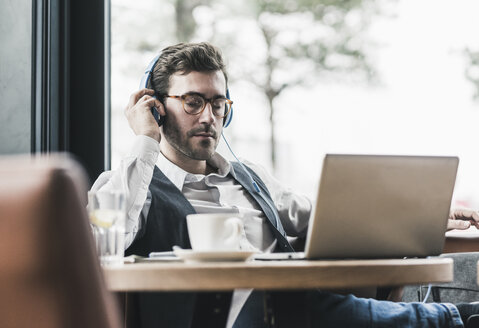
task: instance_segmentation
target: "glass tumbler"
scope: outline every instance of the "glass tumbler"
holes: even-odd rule
[[[96,191],[88,193],[88,211],[99,260],[102,265],[119,265],[123,264],[124,250],[125,220],[125,196],[123,192],[111,191]]]

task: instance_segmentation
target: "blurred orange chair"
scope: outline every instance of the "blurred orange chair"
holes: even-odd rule
[[[0,158],[0,327],[5,328],[33,327],[40,328],[70,327],[72,328],[119,327],[118,309],[113,296],[106,289],[100,267],[96,256],[85,207],[87,190],[83,170],[72,160],[62,156],[45,158],[20,157]]]

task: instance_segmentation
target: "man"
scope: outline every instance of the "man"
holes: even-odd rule
[[[127,253],[147,256],[150,251],[170,251],[173,245],[190,248],[185,220],[187,213],[235,212],[243,214],[245,230],[243,246],[267,252],[292,249],[284,235],[304,237],[311,210],[311,204],[305,197],[298,195],[283,187],[263,170],[252,164],[243,165],[228,162],[216,152],[225,118],[231,109],[231,101],[227,98],[227,75],[220,51],[208,43],[180,44],[164,49],[153,69],[149,87],[133,93],[125,110],[130,126],[137,136],[134,149],[115,172],[103,172],[92,189],[122,189],[128,192],[126,235]],[[476,310],[473,306],[463,305],[459,309],[451,304],[410,304],[361,299],[355,297],[315,291],[310,293],[308,300],[313,321],[324,327],[381,327],[399,324],[403,326],[462,327],[461,314],[465,319]],[[196,316],[195,305],[202,305],[201,300],[227,304],[219,293],[212,299],[192,293],[150,294],[137,294],[141,325],[145,327],[188,327]],[[262,298],[257,292],[239,291],[234,294],[228,322],[235,327],[263,327]],[[474,222],[479,221],[478,213],[465,213],[455,218]],[[160,128],[149,110],[154,106],[164,121]],[[453,220],[450,227],[460,220]]]

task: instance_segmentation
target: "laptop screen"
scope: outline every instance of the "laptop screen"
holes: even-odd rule
[[[324,159],[315,212],[311,219],[306,244],[306,258],[373,258],[422,257],[440,254],[442,251],[458,164],[458,157],[405,156],[366,155],[326,155]]]

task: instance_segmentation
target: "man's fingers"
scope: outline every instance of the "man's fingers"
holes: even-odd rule
[[[451,211],[448,223],[448,229],[466,229],[473,225],[477,228],[479,228],[479,213],[478,211],[466,208],[458,208]]]
[[[139,99],[145,95],[148,95],[153,96],[155,92],[151,89],[144,88],[135,92],[131,95],[129,100],[128,107],[132,107],[137,103]]]
[[[149,108],[158,106],[159,101],[156,99],[152,97],[149,97],[151,98],[145,100],[143,104],[146,106],[151,107]]]
[[[165,112],[163,108],[163,104],[157,99],[152,97],[151,98],[145,101],[144,104],[149,107],[155,107],[159,115],[164,115]]]
[[[160,130],[154,119],[154,118],[150,111],[153,107],[161,105],[160,101],[154,97],[154,91],[150,89],[142,89],[133,93],[130,97],[129,103],[126,107],[124,112],[130,126],[136,135],[143,135],[151,137],[159,142],[161,138],[160,135]]]
[[[130,106],[126,107],[125,112],[133,112],[143,107],[147,107],[148,109],[152,107],[157,107],[161,105],[160,101],[153,97],[148,95],[144,95],[139,99],[138,100],[134,106]]]
[[[142,103],[151,99],[155,99],[152,96],[148,95],[143,95],[137,102],[137,104]]]
[[[457,220],[448,219],[447,228],[447,230],[458,229],[462,230],[467,229],[471,226],[471,223],[469,221]]]
[[[479,222],[479,212],[471,209],[454,209],[450,216],[451,219],[468,220],[473,220],[477,222]]]

